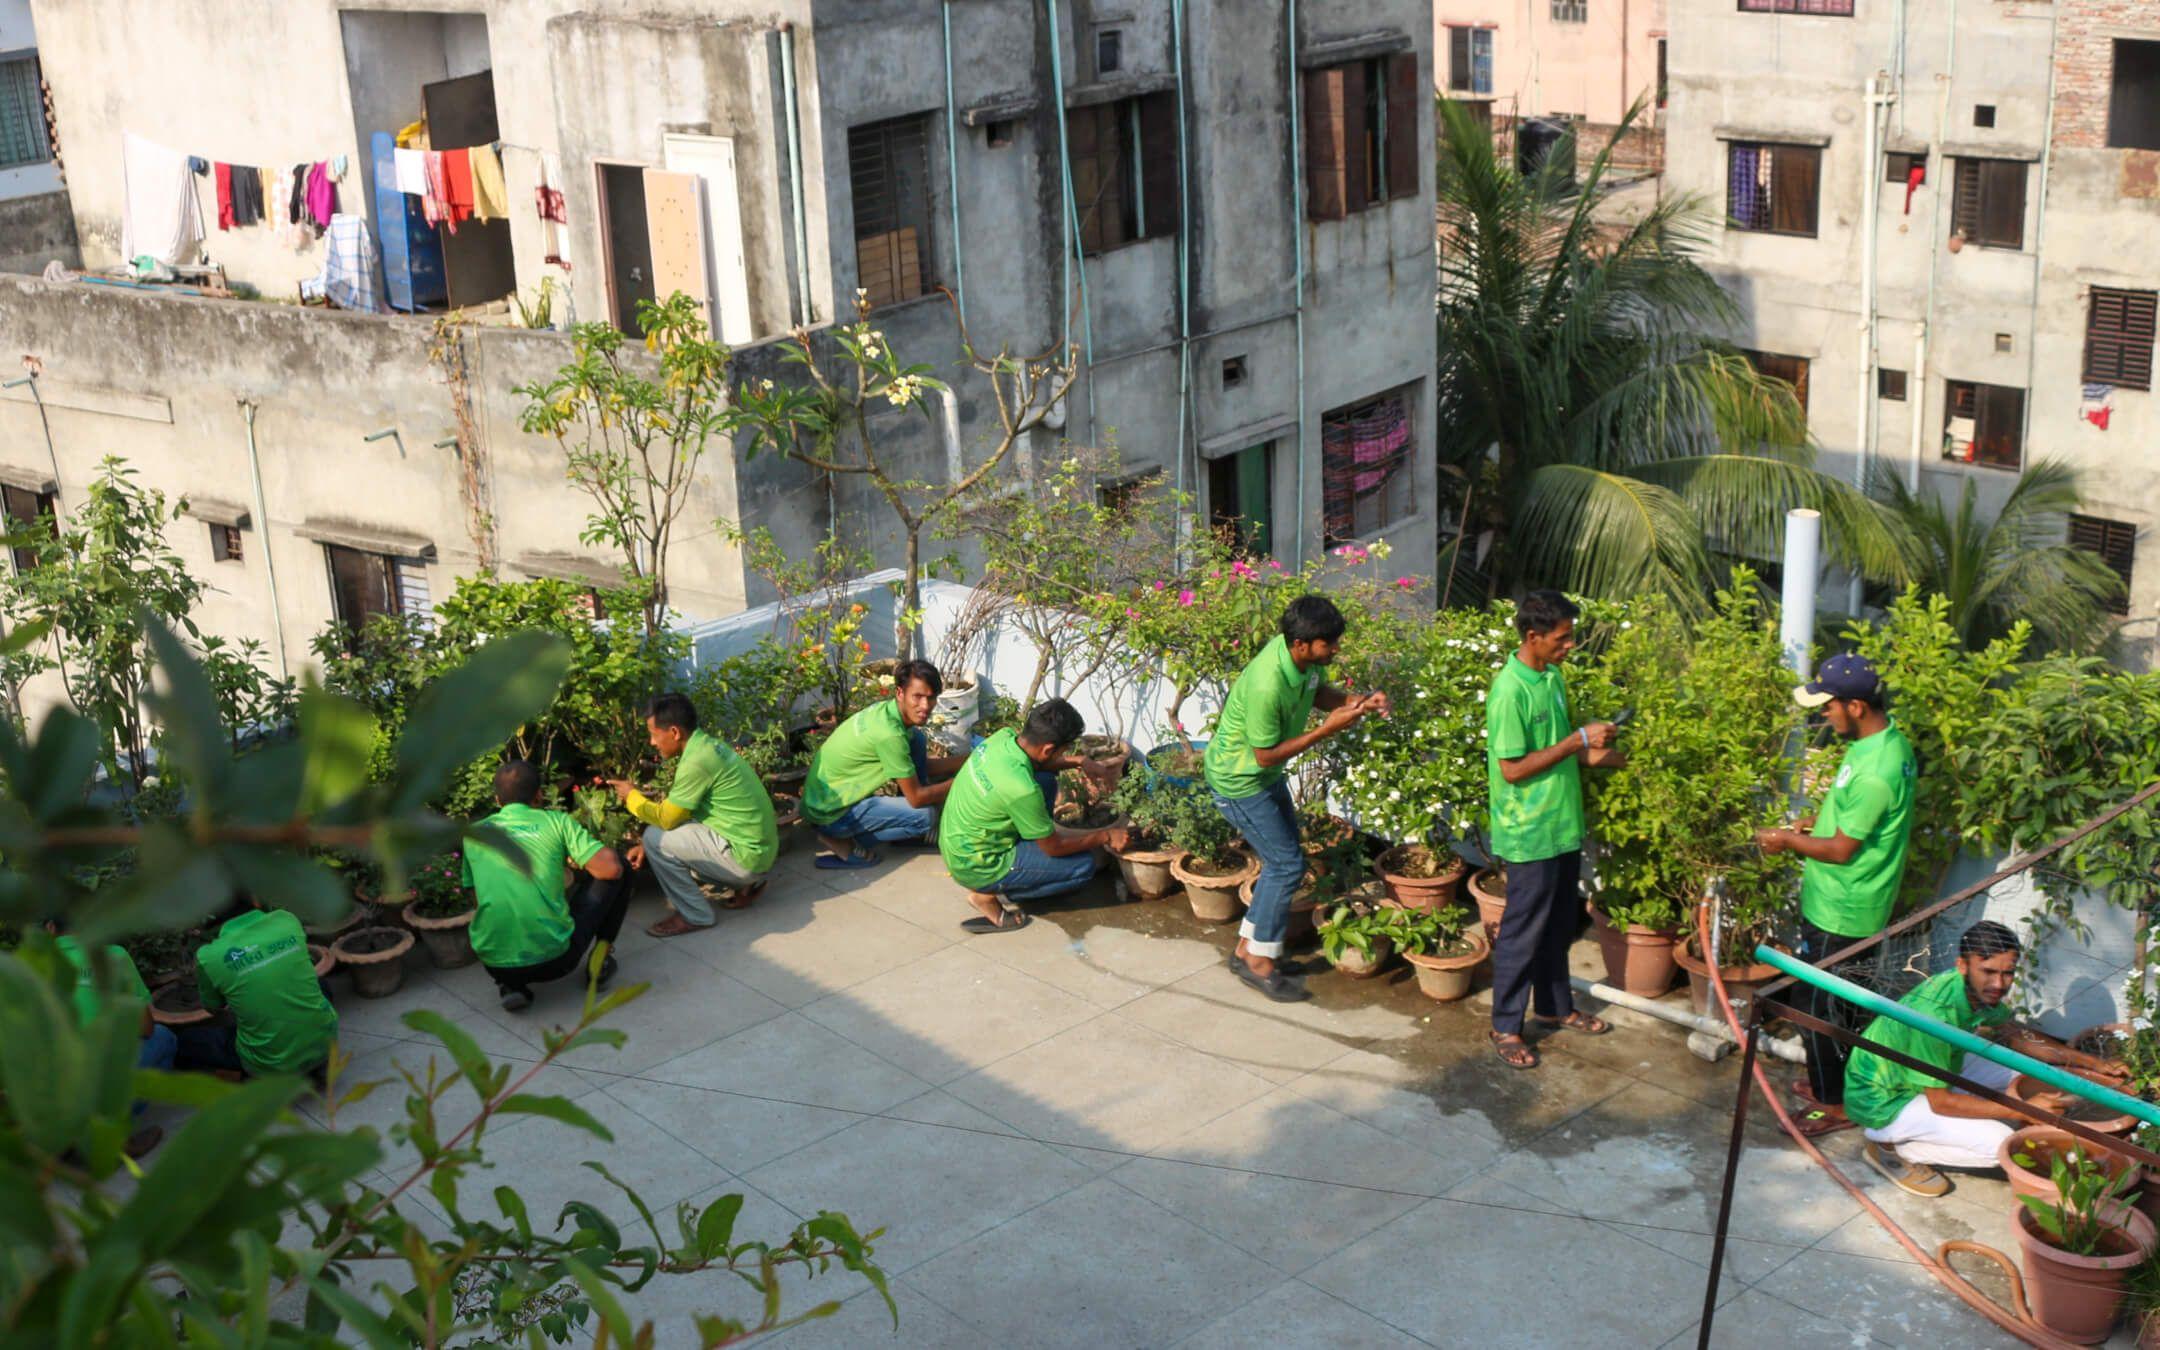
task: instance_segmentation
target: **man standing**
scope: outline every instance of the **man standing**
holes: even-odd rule
[[[1057,827],[1051,813],[1059,770],[1085,766],[1065,752],[1085,731],[1082,717],[1067,701],[1055,697],[1037,705],[1017,733],[1009,727],[990,736],[968,757],[950,791],[938,837],[941,854],[953,878],[969,890],[969,903],[980,912],[962,923],[964,930],[978,934],[1018,931],[1031,921],[1017,903],[1061,895],[1082,887],[1097,870],[1096,848],[1124,849],[1129,839],[1124,828],[1078,831]]]
[[[583,970],[585,954],[596,939],[611,945],[617,940],[630,897],[629,879],[618,855],[595,839],[567,813],[537,809],[541,783],[537,769],[525,760],[510,760],[497,769],[493,786],[499,810],[483,822],[505,835],[511,852],[470,840],[464,849],[461,881],[475,892],[476,907],[470,930],[473,949],[497,986],[502,1007],[516,1013],[533,1002],[532,986]],[[604,958],[596,983],[604,989],[616,970],[612,952]],[[566,897],[565,868],[583,869],[576,895]]]
[[[1567,961],[1582,910],[1580,878],[1584,824],[1579,765],[1613,742],[1611,723],[1573,724],[1559,666],[1574,648],[1577,607],[1557,590],[1537,590],[1524,597],[1515,616],[1522,643],[1498,673],[1486,699],[1491,843],[1506,870],[1506,904],[1495,942],[1491,1040],[1501,1060],[1515,1070],[1534,1068],[1540,1061],[1523,1036],[1526,1003],[1542,1025],[1597,1035],[1611,1030],[1605,1020],[1574,1008]],[[1594,761],[1600,765],[1617,761],[1609,755]]]
[[[814,862],[819,869],[855,869],[879,862],[873,843],[931,839],[937,827],[938,812],[966,755],[930,760],[924,730],[944,686],[936,665],[920,659],[904,662],[895,671],[893,697],[877,701],[846,719],[829,735],[813,756],[802,798],[803,816],[815,826],[823,849]],[[897,782],[900,796],[877,795],[887,782]]]
[[[680,758],[665,800],[653,803],[626,780],[610,780],[631,814],[647,825],[642,844],[632,849],[632,867],[648,859],[674,913],[647,927],[653,937],[670,938],[712,926],[717,919],[701,888],[701,882],[731,889],[724,906],[735,910],[749,905],[764,890],[765,876],[778,857],[778,834],[772,800],[757,776],[732,749],[699,728],[696,708],[684,694],[670,692],[653,697],[645,711],[649,741],[662,758]]]
[[[1291,899],[1303,879],[1306,863],[1283,766],[1298,754],[1353,725],[1368,713],[1387,714],[1388,700],[1382,691],[1353,696],[1324,682],[1322,672],[1337,656],[1346,625],[1338,608],[1323,596],[1306,595],[1289,602],[1279,621],[1280,631],[1244,669],[1228,693],[1204,757],[1206,779],[1219,809],[1259,856],[1261,868],[1229,969],[1273,1001],[1292,1002],[1309,997],[1301,982],[1277,968],[1283,952]],[[1307,731],[1307,722],[1316,707],[1328,714],[1319,727]]]
[[[207,1022],[177,1028],[176,1067],[182,1070],[242,1072],[251,1075],[304,1074],[319,1082],[340,1024],[315,972],[299,918],[282,909],[267,909],[250,897],[251,909],[225,922],[215,937],[197,950],[197,982],[202,1007],[209,1012],[231,1009],[233,1025]]]
[[[1891,1061],[1865,1048],[1854,1048],[1845,1067],[1844,1104],[1852,1120],[1864,1129],[1866,1161],[1894,1184],[1912,1194],[1935,1199],[1951,1189],[1937,1166],[1978,1169],[1997,1168],[2000,1144],[2027,1119],[2013,1109],[1951,1087],[1927,1073]],[[1989,1034],[2028,1056],[2122,1082],[2127,1076],[2120,1065],[2075,1050],[2035,1030],[2011,1023],[2007,1000],[2022,951],[2017,936],[2001,923],[1981,920],[1961,935],[1955,967],[1924,980],[1899,1003],[1959,1030]],[[2007,1092],[2016,1072],[1885,1016],[1877,1016],[1862,1033],[1867,1040],[1999,1092]],[[2069,1095],[2048,1089],[2027,1098],[2033,1105],[2060,1113],[2071,1105]]]
[[[1864,657],[1847,653],[1825,659],[1814,680],[1794,690],[1795,699],[1803,708],[1819,709],[1833,731],[1851,742],[1815,819],[1796,829],[1759,830],[1756,840],[1765,853],[1794,852],[1803,857],[1800,942],[1796,954],[1811,963],[1880,932],[1888,921],[1904,876],[1915,806],[1916,762],[1903,732],[1885,716],[1886,696],[1876,671]],[[1803,1132],[1814,1138],[1852,1125],[1843,1108],[1846,1046],[1829,1035],[1803,1032],[1808,1058],[1807,1074],[1792,1085],[1806,1107],[1799,1121]],[[1841,1000],[1803,984],[1798,1010],[1837,1025],[1849,1025]]]

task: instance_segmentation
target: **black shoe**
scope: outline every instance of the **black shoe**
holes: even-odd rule
[[[1278,971],[1263,976],[1254,972],[1245,961],[1233,952],[1228,961],[1229,968],[1243,981],[1273,1001],[1285,1003],[1303,1001],[1311,996],[1300,982]]]
[[[619,969],[616,958],[610,953],[603,960],[596,979],[596,988],[600,990],[606,990]]]
[[[505,1011],[520,1012],[530,1007],[533,1001],[531,990],[522,988],[510,989],[505,988],[500,992],[500,1004]]]

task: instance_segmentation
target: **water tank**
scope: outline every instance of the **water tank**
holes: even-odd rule
[[[1566,186],[1573,187],[1575,183],[1575,144],[1570,120],[1559,117],[1534,117],[1520,120],[1516,131],[1518,172],[1526,177],[1536,174],[1549,157],[1557,156],[1556,168]]]

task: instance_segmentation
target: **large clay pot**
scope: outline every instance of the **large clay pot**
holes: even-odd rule
[[[769,795],[777,798],[781,796],[799,798],[806,783],[808,770],[807,765],[773,771],[763,776],[762,781]]]
[[[335,953],[329,945],[310,942],[306,945],[318,979],[325,979],[332,973],[337,963]]]
[[[413,935],[405,929],[382,926],[357,929],[339,938],[333,949],[339,961],[350,972],[355,993],[364,998],[386,997],[401,988],[404,976],[403,957],[413,944]]]
[[[1428,997],[1443,1002],[1460,1000],[1470,994],[1475,969],[1489,952],[1489,946],[1480,931],[1472,927],[1463,934],[1466,950],[1446,955],[1405,952],[1404,957],[1414,970],[1420,991]]]
[[[1718,973],[1732,1007],[1743,1016],[1758,988],[1779,976],[1779,969],[1765,962],[1720,966]],[[1698,954],[1699,937],[1692,935],[1673,953],[1676,963],[1688,973],[1691,1002],[1698,1016],[1710,1013],[1713,992],[1708,965]]]
[[[1345,947],[1335,963],[1336,969],[1353,978],[1364,979],[1379,975],[1392,962],[1393,946],[1391,939],[1381,937],[1374,939],[1370,958],[1352,947]]]
[[[1409,864],[1413,851],[1428,852],[1423,845],[1395,845],[1379,855],[1374,862],[1374,871],[1386,885],[1388,903],[1404,908],[1429,911],[1459,903],[1461,883],[1468,873],[1468,866],[1459,859],[1450,858],[1445,869],[1433,876],[1410,876],[1401,871]]]
[[[2094,1345],[2107,1339],[2118,1318],[2126,1275],[2150,1256],[2155,1244],[2155,1226],[2140,1212],[2119,1204],[2106,1204],[2100,1213],[2115,1229],[2101,1254],[2086,1256],[2066,1252],[2050,1244],[2025,1205],[2018,1206],[2015,1219],[2031,1314],[2043,1327],[2066,1340]]]
[[[1112,784],[1122,777],[1130,761],[1132,750],[1131,744],[1121,738],[1102,734],[1081,736],[1073,748],[1073,754],[1095,766],[1095,774],[1103,783]]]
[[[364,923],[345,930],[340,937],[363,926],[387,926],[403,928],[407,926],[407,907],[417,894],[409,889],[404,891],[379,895],[360,893],[356,898],[368,909]]]
[[[1595,936],[1603,955],[1608,983],[1636,997],[1657,998],[1669,991],[1679,969],[1674,955],[1678,941],[1678,932],[1631,927],[1624,930],[1613,924],[1602,911],[1594,907],[1590,911]]]
[[[1184,787],[1202,781],[1202,772],[1197,762],[1174,773],[1166,770],[1160,761],[1181,754],[1186,748],[1181,742],[1173,741],[1152,748],[1143,761],[1151,783],[1159,782],[1175,787]],[[1197,739],[1191,742],[1190,748],[1195,755],[1204,754],[1208,741],[1204,739]]]
[[[1495,868],[1476,872],[1468,879],[1468,889],[1479,911],[1483,929],[1488,942],[1496,942],[1498,930],[1504,913],[1506,902],[1504,879]]]
[[[1126,898],[1148,901],[1164,899],[1178,889],[1178,884],[1172,873],[1172,866],[1178,855],[1177,850],[1142,846],[1137,844],[1121,852],[1112,849],[1111,854],[1120,869],[1120,885]]]
[[[2053,1126],[2031,1125],[2015,1130],[1998,1148],[1998,1160],[2015,1196],[2030,1196],[2053,1203],[2060,1195],[2051,1177],[2052,1158],[2084,1147],[2116,1177],[2127,1171],[2131,1173],[2130,1187],[2137,1187],[2143,1175],[2143,1167],[2126,1156],[2094,1150],[2069,1132]],[[2032,1157],[2034,1165],[2030,1169],[2016,1160],[2020,1154]]]
[[[342,914],[328,922],[304,925],[304,931],[309,939],[326,947],[340,936],[365,923],[369,917],[368,912],[361,904],[356,903],[349,906]]]
[[[183,978],[158,988],[151,998],[151,1014],[156,1023],[170,1027],[186,1026],[209,1021],[214,1015],[202,1007],[198,987],[192,978]]]
[[[2067,1114],[2095,1132],[2110,1135],[2127,1135],[2137,1124],[2136,1118],[2126,1115],[2109,1116],[2102,1114],[2107,1108],[2093,1106],[2077,1098]],[[2027,1101],[2037,1092],[2050,1090],[2046,1085],[2020,1073],[2012,1082],[2008,1095],[2020,1101]]]
[[[409,908],[407,914],[408,923],[423,944],[436,967],[445,969],[465,967],[477,960],[470,938],[470,926],[477,910],[470,908],[445,918],[431,918]]]
[[[1171,864],[1171,873],[1184,887],[1195,917],[1205,922],[1223,923],[1235,919],[1241,909],[1240,892],[1244,883],[1257,875],[1260,866],[1257,859],[1242,853],[1243,865],[1233,872],[1219,875],[1210,872],[1192,870],[1192,855],[1181,853]]]

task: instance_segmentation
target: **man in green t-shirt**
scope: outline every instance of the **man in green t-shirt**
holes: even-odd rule
[[[469,930],[474,951],[496,984],[503,1008],[521,1012],[533,1002],[532,986],[584,970],[586,952],[595,940],[612,946],[618,938],[631,893],[623,861],[567,813],[538,809],[541,775],[529,761],[511,759],[498,768],[493,783],[499,810],[482,822],[503,834],[506,848],[469,840],[464,849],[461,882],[475,892],[476,910]],[[616,971],[612,952],[603,959],[596,984],[604,989]],[[565,874],[570,867],[582,871],[575,895],[566,894]]]
[[[1795,689],[1794,698],[1802,707],[1819,711],[1834,733],[1850,741],[1817,816],[1796,829],[1759,830],[1756,841],[1766,854],[1792,851],[1803,858],[1800,935],[1796,955],[1813,963],[1880,932],[1886,924],[1902,884],[1915,810],[1916,762],[1904,734],[1886,715],[1887,694],[1871,662],[1853,653],[1825,659],[1813,680]],[[1828,1034],[1802,1033],[1808,1054],[1807,1073],[1791,1085],[1804,1107],[1798,1124],[1811,1138],[1851,1126],[1842,1107],[1846,1045]],[[1805,984],[1795,997],[1799,1011],[1849,1028],[1848,1004]]]
[[[1091,878],[1098,867],[1097,848],[1126,848],[1129,838],[1123,827],[1085,831],[1060,828],[1051,815],[1059,770],[1084,766],[1065,751],[1084,733],[1084,719],[1065,699],[1053,698],[1036,705],[1021,728],[999,730],[974,750],[956,778],[946,803],[938,839],[941,855],[954,879],[969,890],[968,900],[979,913],[961,924],[970,933],[1012,932],[1026,926],[1030,917],[1017,907],[1019,901],[1043,899],[1076,890]]]
[[[196,953],[197,983],[202,1007],[211,1013],[230,1008],[232,1024],[214,1021],[177,1028],[176,1067],[183,1070],[236,1071],[252,1075],[302,1073],[318,1080],[338,1033],[339,1020],[315,972],[303,929],[296,915],[281,909],[265,909],[259,900],[249,899],[251,909],[229,920]]]
[[[780,847],[772,799],[754,771],[729,747],[698,727],[698,712],[686,695],[670,692],[654,697],[645,709],[649,742],[662,758],[680,759],[664,801],[652,802],[627,780],[610,781],[632,815],[647,824],[642,843],[629,850],[631,867],[649,860],[673,913],[646,928],[653,937],[670,938],[712,926],[717,920],[703,887],[725,890],[724,907],[743,909],[761,894]]]
[[[1338,608],[1324,596],[1305,595],[1290,602],[1279,619],[1279,633],[1244,668],[1227,695],[1204,757],[1205,775],[1216,805],[1260,858],[1261,870],[1228,965],[1231,971],[1273,1001],[1296,1002],[1309,996],[1302,983],[1277,967],[1283,952],[1291,900],[1307,869],[1294,808],[1285,780],[1285,765],[1298,754],[1352,726],[1369,713],[1387,714],[1387,696],[1382,692],[1352,695],[1325,682],[1324,670],[1337,657],[1347,625]],[[1315,707],[1327,715],[1318,727],[1306,729]]]
[[[1936,1167],[1997,1168],[1999,1146],[2027,1119],[2017,1111],[1947,1085],[1937,1077],[1856,1046],[1845,1065],[1844,1108],[1866,1134],[1866,1161],[1894,1184],[1913,1194],[1933,1199],[1950,1190]],[[1900,1000],[1902,1005],[1959,1030],[1988,1035],[2033,1058],[2112,1080],[2118,1086],[2128,1078],[2123,1066],[2075,1050],[2031,1028],[2015,1024],[2006,1003],[2022,953],[2018,937],[2001,923],[1981,920],[1961,935],[1955,967],[1926,979]],[[1877,1016],[1862,1033],[1867,1041],[1999,1092],[2007,1092],[2016,1072],[1885,1016]],[[2026,1099],[2035,1106],[2061,1113],[2072,1103],[2067,1094],[2045,1089]]]
[[[140,1003],[138,1068],[171,1070],[178,1045],[172,1029],[157,1023],[150,1012],[150,993],[128,951],[114,943],[105,947],[111,988]],[[54,938],[55,951],[75,970],[75,983],[72,997],[78,1023],[86,1026],[103,1011],[108,989],[99,985],[89,955],[67,931],[64,920],[49,920],[45,927]],[[131,1135],[124,1148],[130,1157],[141,1158],[162,1141],[162,1128],[151,1124]],[[133,1111],[140,1116],[145,1104],[136,1101]]]
[[[936,830],[939,810],[966,755],[930,759],[924,730],[943,690],[942,676],[933,663],[920,659],[904,662],[895,670],[893,697],[876,701],[841,723],[820,745],[812,759],[802,797],[802,815],[816,827],[822,850],[813,865],[828,870],[868,867],[880,860],[873,843],[917,840],[929,843]],[[898,785],[897,797],[878,794],[888,782]]]
[[[1523,1036],[1526,1005],[1546,1027],[1599,1035],[1611,1030],[1603,1019],[1575,1008],[1569,978],[1569,954],[1583,910],[1580,882],[1584,822],[1579,765],[1617,766],[1613,725],[1601,722],[1578,726],[1573,722],[1559,666],[1574,649],[1577,607],[1557,590],[1536,590],[1523,598],[1515,616],[1521,643],[1496,676],[1485,701],[1492,852],[1505,864],[1506,903],[1493,948],[1493,996],[1490,1038],[1500,1059],[1514,1069],[1530,1069],[1541,1061]]]

